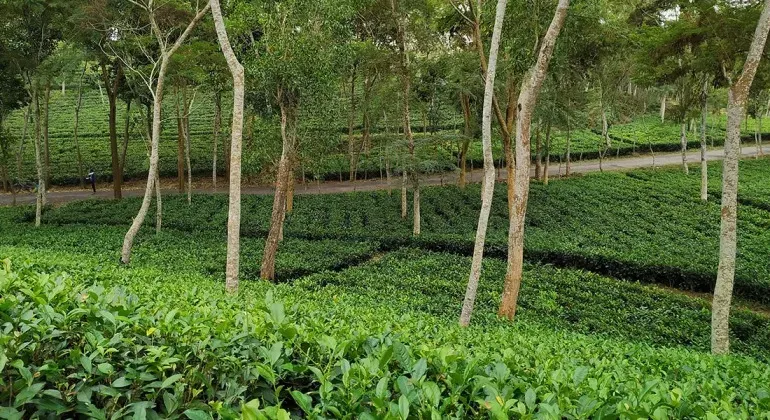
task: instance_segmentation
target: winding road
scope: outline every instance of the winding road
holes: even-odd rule
[[[600,163],[597,159],[571,163],[571,173],[578,174],[605,171],[624,171],[645,168],[668,166],[681,164],[681,152],[653,154],[607,159]],[[299,184],[294,194],[329,194],[360,191],[384,190],[389,188],[386,179],[375,178],[370,180],[359,180],[355,182],[339,181]],[[107,188],[98,190],[96,194],[78,188],[68,188],[64,189],[54,189],[48,192],[48,202],[58,204],[95,198],[110,200],[113,196],[112,190]],[[457,181],[457,173],[445,173],[421,178],[421,186],[433,186],[453,184]],[[273,195],[274,189],[272,185],[244,186],[241,194],[258,195]],[[16,195],[17,205],[33,204],[36,196],[30,192]],[[552,162],[549,171],[549,176],[553,179],[563,175],[565,170],[564,166]],[[707,157],[709,161],[723,160],[724,150],[719,148],[708,151]],[[128,188],[123,191],[123,197],[137,197],[143,195],[145,189],[141,188]],[[482,170],[476,170],[467,174],[467,183],[481,183]],[[700,150],[693,150],[687,153],[689,165],[699,165],[700,157]],[[754,146],[742,147],[742,158],[755,157],[759,149]],[[10,206],[13,202],[12,194],[0,194],[0,206]],[[194,194],[213,194],[212,188],[194,188]],[[178,194],[177,188],[163,188],[163,194]],[[770,144],[764,144],[762,148],[762,154],[770,155]],[[400,179],[393,178],[391,188],[398,189]],[[218,193],[227,194],[227,185],[221,185]],[[498,175],[502,180],[505,176],[505,169]],[[534,177],[534,164],[530,174]]]

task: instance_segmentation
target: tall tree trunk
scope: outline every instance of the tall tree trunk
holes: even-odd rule
[[[604,139],[605,143],[605,148],[609,149],[613,146],[612,145],[611,139],[609,135],[609,128],[607,114],[605,109],[602,109],[602,135]]]
[[[737,233],[737,213],[738,169],[740,150],[740,124],[746,109],[749,92],[763,52],[770,29],[770,0],[765,0],[764,5],[741,76],[730,86],[728,93],[728,112],[723,179],[719,264],[712,308],[712,334],[711,345],[713,354],[724,354],[729,352],[729,319],[735,272],[735,265]]]
[[[416,163],[414,138],[411,126],[410,115],[411,80],[409,72],[410,63],[409,58],[408,45],[406,41],[404,18],[399,15],[397,25],[397,39],[399,51],[402,83],[402,96],[403,103],[402,108],[405,140],[407,140],[410,161],[409,166],[410,177],[413,185],[413,236],[419,236],[421,232],[420,223],[421,219],[420,210],[420,189],[418,169]],[[398,13],[396,5],[396,0],[391,0],[391,9],[394,14]]]
[[[348,124],[349,167],[349,179],[352,183],[357,179],[356,169],[356,161],[354,135],[354,125],[356,108],[355,93],[356,71],[356,66],[354,65],[352,69],[352,74],[350,80],[350,106]]]
[[[125,236],[121,253],[121,263],[126,264],[130,263],[131,252],[134,240],[145,219],[151,203],[153,192],[159,191],[158,179],[159,143],[160,139],[163,90],[169,60],[189,35],[200,20],[207,14],[211,3],[206,3],[204,7],[198,11],[183,33],[179,36],[174,44],[168,49],[162,48],[160,61],[155,90],[153,97],[153,114],[150,163],[148,173],[148,179],[142,203],[138,212]],[[156,36],[156,40],[161,46],[165,45],[155,20],[154,10],[149,10],[149,20]]]
[[[216,30],[220,45],[229,67],[233,78],[233,111],[232,115],[230,163],[231,172],[230,177],[229,196],[228,235],[227,264],[226,273],[226,290],[232,294],[238,290],[239,272],[239,264],[241,200],[241,155],[243,124],[244,92],[244,70],[231,47],[220,9],[219,0],[210,0]],[[218,93],[217,102],[217,111],[221,108]]]
[[[544,172],[543,179],[544,185],[548,185],[549,181],[550,154],[551,148],[551,123],[549,120],[546,127],[546,158],[544,168]]]
[[[183,92],[184,109],[183,120],[184,148],[184,152],[187,176],[186,191],[188,204],[191,204],[192,184],[192,179],[190,155],[190,138],[189,117],[191,104],[187,96],[187,87],[185,84]]]
[[[707,122],[708,94],[709,84],[707,80],[704,84],[701,96],[701,128],[700,132],[701,148],[701,200],[704,202],[708,201],[708,173],[707,150]]]
[[[278,98],[281,114],[281,131],[283,143],[281,156],[277,173],[276,186],[269,233],[266,242],[261,267],[261,279],[275,281],[275,258],[282,233],[286,210],[287,193],[291,168],[291,155],[295,149],[297,116],[298,105],[292,96],[293,92],[285,92],[279,87]]]
[[[78,137],[79,121],[79,116],[82,105],[82,83],[87,67],[85,64],[81,73],[78,85],[76,106],[74,120],[74,141],[76,149],[78,166],[78,175],[80,188],[85,188],[84,179],[85,181],[84,173],[82,155]]]
[[[42,212],[42,208],[44,204],[44,200],[46,184],[43,169],[43,162],[41,158],[42,149],[41,144],[41,112],[39,100],[39,87],[36,81],[35,83],[32,94],[34,112],[35,114],[35,159],[38,182],[36,201],[35,226],[39,227],[41,223]]]
[[[218,149],[218,141],[220,133],[221,121],[221,91],[217,90],[215,94],[215,111],[213,133],[212,169],[212,183],[213,191],[217,193],[217,171]],[[242,120],[241,121],[241,128],[242,126]],[[226,31],[224,33],[226,36]],[[233,74],[234,78],[235,74]]]
[[[494,161],[492,153],[491,127],[492,121],[492,98],[494,94],[494,83],[496,74],[498,53],[507,0],[498,0],[493,34],[490,46],[488,69],[485,79],[485,89],[482,119],[482,144],[484,159],[484,183],[482,187],[482,202],[476,234],[471,270],[459,322],[461,326],[465,327],[469,325],[480,279],[488,222],[490,215],[495,183],[494,178],[495,174]]]
[[[126,166],[128,145],[130,140],[130,126],[131,122],[130,117],[132,100],[130,96],[126,102],[126,112],[124,126],[124,138],[121,156],[120,161],[120,173],[125,174]]]
[[[44,145],[44,173],[45,183],[48,188],[51,184],[50,154],[49,123],[49,111],[51,88],[51,84],[50,80],[46,82],[44,94],[43,112],[42,119],[42,125]],[[44,192],[43,199],[43,204],[45,205],[47,197]]]
[[[0,147],[2,150],[2,177],[3,189],[6,193],[14,190],[13,186],[9,179],[9,171],[10,157],[8,153],[8,149],[10,146],[8,142],[4,142]],[[0,106],[0,136],[3,132],[3,110]]]
[[[180,103],[179,92],[178,86],[174,86],[175,97],[177,128],[177,187],[180,194],[184,191],[184,125]]]
[[[32,112],[32,105],[27,105],[24,116],[24,123],[22,131],[22,136],[20,140],[19,148],[16,155],[16,178],[20,185],[21,184],[22,178],[22,168],[24,149],[25,144],[27,135],[28,127],[30,118],[33,117]],[[14,188],[13,201],[13,206],[17,205],[16,200],[16,196],[17,192]]]
[[[666,109],[667,103],[667,93],[664,93],[664,94],[661,100],[660,112],[661,122],[665,122]]]
[[[764,157],[765,153],[762,149],[762,114],[757,115],[757,135],[759,143],[759,149],[757,150],[757,154]]]
[[[541,135],[540,137],[541,132],[540,127],[541,129],[541,122],[539,122],[536,129],[536,152],[535,173],[535,177],[538,181],[542,180],[542,152]]]
[[[289,172],[287,181],[288,183],[287,187],[286,206],[286,214],[291,214],[293,211],[293,207],[296,178],[295,169],[296,158],[294,149],[292,150],[289,156]],[[284,217],[285,220],[285,214]]]
[[[567,124],[566,152],[565,175],[568,178],[571,174],[571,134],[569,122]]]
[[[117,111],[118,89],[120,80],[122,73],[122,68],[117,61],[112,65],[117,66],[116,74],[111,84],[108,71],[105,63],[102,63],[103,80],[106,87],[109,105],[109,129],[110,145],[112,161],[113,193],[115,199],[122,199],[122,174],[118,149],[117,128]]]
[[[459,153],[459,162],[460,172],[458,180],[458,184],[461,189],[464,189],[466,185],[467,163],[467,154],[471,138],[473,134],[471,124],[471,111],[469,94],[461,93],[460,98],[464,122],[464,129],[463,133],[464,137],[462,141]]]
[[[682,167],[685,174],[689,174],[689,170],[687,158],[687,141],[688,143],[687,134],[687,124],[683,121],[681,124],[681,133],[680,137],[681,147]]]
[[[401,218],[406,219],[408,213],[407,204],[407,173],[406,169],[402,167],[402,172],[401,195]]]
[[[458,184],[461,189],[465,188],[467,181],[466,182],[467,166],[467,155],[470,143],[471,138],[467,136],[463,138],[460,149],[459,158],[460,173],[459,175]]]
[[[507,269],[500,308],[498,314],[513,321],[517,308],[517,301],[523,273],[523,262],[524,228],[529,191],[530,145],[530,130],[531,118],[537,103],[537,99],[550,62],[555,44],[566,17],[569,4],[569,0],[559,0],[554,17],[542,41],[536,64],[528,71],[523,80],[517,104],[518,111],[516,119],[516,156],[521,157],[515,161],[515,179],[514,198],[510,215],[511,222],[509,228]]]

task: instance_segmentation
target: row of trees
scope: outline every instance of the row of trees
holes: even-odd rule
[[[0,117],[25,104],[33,125],[38,187],[36,222],[39,226],[48,178],[47,106],[56,75],[68,67],[81,68],[79,86],[86,74],[98,74],[99,86],[108,96],[109,139],[115,199],[119,199],[129,130],[120,146],[117,131],[117,100],[143,105],[148,151],[148,179],[141,207],[124,239],[121,261],[130,263],[132,244],[155,199],[157,231],[163,226],[158,163],[165,97],[173,86],[176,99],[178,181],[182,191],[186,172],[188,200],[191,200],[190,111],[199,89],[209,89],[216,99],[212,146],[212,172],[216,189],[216,162],[222,125],[222,96],[233,92],[231,139],[224,145],[230,193],[230,215],[228,225],[227,289],[238,290],[240,198],[244,120],[249,109],[280,132],[280,155],[274,163],[276,191],[260,274],[272,281],[286,214],[292,212],[295,174],[304,151],[317,151],[321,142],[337,146],[340,136],[331,129],[327,136],[307,132],[304,121],[328,108],[329,98],[347,97],[347,145],[352,179],[361,150],[370,146],[372,129],[384,107],[398,111],[401,139],[394,147],[400,150],[402,217],[408,217],[407,189],[411,184],[413,235],[420,235],[420,163],[411,119],[416,105],[426,121],[438,102],[452,100],[463,117],[465,137],[457,149],[461,164],[460,185],[465,186],[465,159],[473,138],[481,134],[485,175],[476,247],[460,324],[468,326],[478,283],[495,178],[492,145],[494,131],[500,136],[506,170],[509,219],[508,267],[499,315],[513,320],[523,272],[523,244],[533,139],[536,177],[547,182],[552,129],[567,133],[566,168],[570,171],[570,132],[589,126],[601,134],[600,156],[612,147],[609,126],[635,113],[645,113],[650,104],[661,98],[661,118],[666,118],[666,107],[682,125],[683,168],[687,170],[686,153],[688,124],[699,115],[704,166],[708,96],[718,87],[729,89],[723,212],[722,253],[714,305],[714,352],[727,351],[726,323],[735,253],[735,200],[740,125],[750,97],[763,98],[761,92],[749,95],[754,75],[768,73],[758,65],[767,33],[764,13],[752,38],[745,23],[757,21],[758,5],[737,6],[727,0],[651,2],[629,5],[601,0],[568,1],[400,0],[340,1],[336,0],[230,1],[222,7],[218,1],[190,0],[0,0],[0,11],[11,19],[0,30]],[[13,153],[4,140],[3,157]],[[77,144],[77,111],[73,141]]]

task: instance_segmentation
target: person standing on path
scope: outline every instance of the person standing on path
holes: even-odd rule
[[[90,181],[92,187],[93,193],[91,194],[95,195],[96,193],[96,189],[95,180],[96,182],[95,172],[92,170],[94,169],[90,169],[87,177],[85,178]]]

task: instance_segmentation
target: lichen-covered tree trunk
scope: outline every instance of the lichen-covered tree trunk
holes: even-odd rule
[[[260,275],[262,279],[273,281],[275,277],[275,259],[282,234],[286,211],[286,205],[287,193],[291,168],[291,154],[295,147],[296,135],[297,104],[292,97],[292,93],[279,89],[278,97],[281,113],[282,152],[278,167],[274,200],[272,211],[270,229],[265,244]]]
[[[523,79],[517,103],[516,128],[516,156],[523,157],[515,160],[515,178],[514,199],[511,207],[511,222],[509,228],[507,269],[501,303],[498,314],[503,317],[513,320],[515,316],[519,291],[523,273],[523,259],[524,229],[529,191],[530,149],[530,131],[531,119],[537,103],[537,99],[550,62],[557,38],[565,21],[570,0],[559,0],[553,19],[542,41],[536,63],[527,73]]]
[[[459,322],[461,326],[465,327],[469,325],[476,297],[478,286],[480,279],[488,222],[490,215],[495,183],[494,178],[495,174],[494,161],[492,153],[492,135],[491,131],[492,117],[492,98],[494,94],[494,85],[496,73],[499,47],[507,0],[498,0],[494,28],[490,48],[488,70],[485,79],[485,89],[482,119],[482,144],[484,159],[484,182],[482,188],[482,202],[477,229],[470,274]]]
[[[735,272],[735,261],[737,249],[737,213],[738,171],[740,151],[740,126],[745,112],[751,85],[758,68],[770,29],[770,0],[765,0],[764,5],[741,76],[730,87],[728,93],[728,117],[725,147],[725,158],[723,164],[723,174],[719,264],[712,306],[712,325],[711,346],[713,354],[724,354],[729,352],[729,320]]]
[[[219,0],[210,0],[215,27],[220,45],[233,78],[233,104],[231,138],[231,151],[229,197],[228,232],[227,264],[226,269],[226,290],[231,293],[238,291],[239,272],[240,225],[241,213],[241,158],[243,123],[244,93],[244,70],[231,47],[222,16]],[[221,108],[219,100],[216,105],[219,112]]]
[[[683,121],[681,124],[681,129],[680,140],[681,148],[682,168],[685,174],[689,174],[689,169],[687,157],[687,141],[688,143],[687,134],[687,123]]]
[[[663,95],[661,100],[660,111],[661,122],[665,122],[666,111],[667,103],[667,93],[666,91]]]

